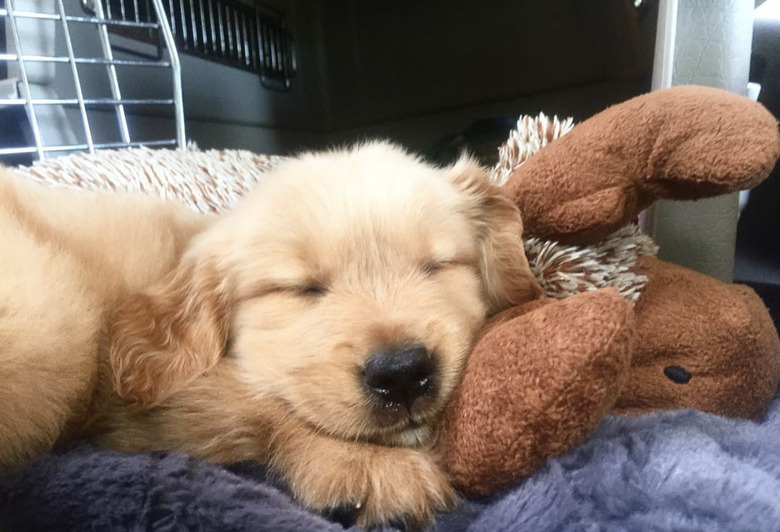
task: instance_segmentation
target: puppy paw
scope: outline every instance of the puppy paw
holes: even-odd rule
[[[405,448],[364,445],[346,451],[340,450],[330,456],[321,456],[318,464],[310,460],[296,466],[287,475],[289,484],[300,502],[313,510],[322,511],[349,506],[356,508],[356,524],[363,529],[393,523],[402,523],[407,530],[425,530],[432,522],[437,512],[449,510],[455,506],[458,497],[448,477],[433,456],[423,451]]]
[[[448,477],[440,467],[426,454],[406,449],[405,456],[377,462],[369,472],[364,497],[357,516],[356,525],[365,528],[394,521],[402,522],[407,530],[425,530],[432,522],[437,512],[445,511],[453,508],[457,501],[457,496]]]

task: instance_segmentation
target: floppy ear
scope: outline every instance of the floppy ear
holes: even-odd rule
[[[216,364],[225,350],[227,339],[225,297],[214,268],[200,264],[183,263],[157,284],[141,293],[132,296],[121,305],[113,316],[109,326],[109,357],[113,372],[115,389],[120,396],[142,407],[157,405]]]
[[[523,226],[520,211],[504,190],[490,182],[487,171],[471,158],[463,157],[449,169],[454,183],[465,194],[467,214],[475,222],[480,238],[480,272],[488,303],[489,311],[492,314],[523,302],[538,298],[543,292],[531,271],[525,253],[522,238]]]

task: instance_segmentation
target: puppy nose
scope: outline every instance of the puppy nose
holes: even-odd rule
[[[424,347],[420,346],[385,348],[372,353],[364,365],[363,384],[374,395],[386,401],[401,404],[410,409],[414,401],[431,389],[433,385],[433,373],[435,368],[432,358]]]

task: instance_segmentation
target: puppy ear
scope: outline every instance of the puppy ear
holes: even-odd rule
[[[473,220],[479,233],[481,250],[480,271],[490,313],[492,314],[517,304],[540,297],[543,292],[531,271],[526,257],[522,238],[523,226],[520,211],[503,189],[491,183],[487,171],[471,158],[463,157],[448,170],[454,183],[462,192],[466,200],[467,215]]]
[[[225,298],[215,269],[201,264],[187,264],[183,263],[160,282],[143,292],[132,296],[121,305],[113,316],[109,328],[109,357],[113,372],[115,389],[120,396],[142,407],[157,405],[216,364],[226,348],[227,331]]]

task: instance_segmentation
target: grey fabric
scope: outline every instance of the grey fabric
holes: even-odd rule
[[[466,502],[453,512],[438,517],[435,531],[589,530],[780,530],[780,402],[777,398],[762,423],[727,419],[694,411],[662,413],[636,418],[607,417],[586,443],[553,460],[531,478],[488,500]],[[21,470],[0,479],[0,530],[168,530],[272,531],[343,530],[341,523],[303,510],[257,466],[243,463],[227,469],[174,453],[128,456],[81,444],[69,450],[47,456]]]

